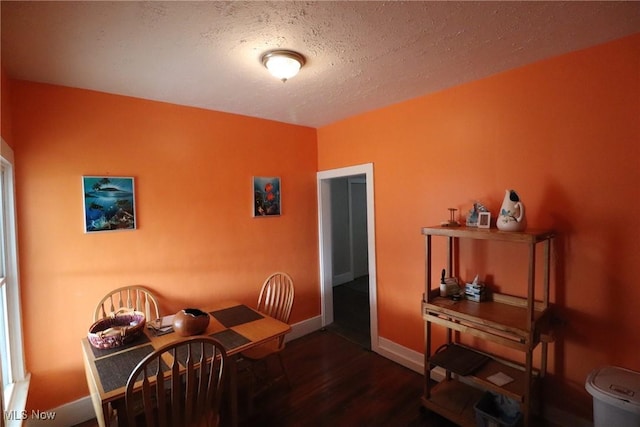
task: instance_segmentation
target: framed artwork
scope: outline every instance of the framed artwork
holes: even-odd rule
[[[253,217],[278,216],[281,214],[281,182],[279,177],[253,177]]]
[[[478,218],[477,227],[480,228],[490,228],[491,213],[489,212],[479,212],[478,214]]]
[[[87,176],[82,176],[84,200],[84,229],[86,233],[109,231],[127,230],[136,229],[134,177]]]

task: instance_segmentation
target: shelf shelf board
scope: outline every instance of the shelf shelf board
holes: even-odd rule
[[[516,367],[505,363],[497,359],[492,359],[481,367],[472,375],[463,378],[473,383],[484,389],[493,391],[499,393],[517,401],[522,404],[524,401],[524,396],[526,392],[526,374],[523,368]],[[502,372],[515,380],[502,386],[498,386],[488,379],[490,376]],[[537,371],[532,371],[532,380],[536,382],[539,376]]]
[[[426,408],[435,412],[463,427],[476,427],[474,404],[482,397],[483,391],[455,380],[443,380],[431,389],[431,393],[429,397],[422,397],[422,403]]]
[[[451,237],[471,238],[475,239],[505,241],[527,243],[531,244],[536,243],[553,238],[555,235],[554,231],[550,230],[529,229],[519,232],[502,231],[495,228],[484,229],[475,227],[457,226],[459,227],[445,226],[432,226],[422,228],[422,234],[427,235]]]
[[[448,298],[434,297],[428,302],[423,302],[423,319],[446,325],[451,325],[453,329],[462,330],[472,333],[476,332],[476,336],[484,336],[484,334],[501,335],[505,338],[521,343],[529,341],[530,331],[527,320],[527,308],[522,306],[495,301],[472,302],[468,300],[454,301]],[[548,313],[547,309],[534,310],[534,321],[531,327],[534,332],[534,338],[538,338],[537,324],[541,322]]]
[[[522,404],[527,390],[525,367],[519,363],[497,357],[493,355],[459,343],[455,343],[429,358],[429,366],[439,366],[445,369],[453,369],[452,374],[459,371],[455,369],[470,371],[456,376],[459,380],[473,385],[484,390],[490,390],[508,397]],[[494,384],[489,378],[499,373],[512,377],[512,381],[501,386]],[[532,372],[532,381],[536,381],[539,377],[539,371],[535,369]]]

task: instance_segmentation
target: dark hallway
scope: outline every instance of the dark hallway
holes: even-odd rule
[[[370,326],[369,289],[369,276],[367,275],[333,288],[333,296],[334,322],[326,328],[357,344],[366,349],[371,349]]]

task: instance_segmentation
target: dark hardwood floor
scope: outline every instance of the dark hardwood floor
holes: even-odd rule
[[[318,331],[288,343],[283,355],[292,384],[290,391],[284,382],[276,384],[263,396],[255,399],[253,412],[242,421],[242,426],[288,427],[299,426],[369,426],[438,426],[447,427],[455,425],[432,413],[420,411],[420,397],[423,387],[423,376],[361,347],[356,343],[330,331]]]
[[[333,300],[334,322],[326,328],[354,342],[367,349],[371,349],[370,325],[369,290],[368,292],[369,283],[368,276],[362,276],[350,282],[337,286],[333,288]]]
[[[245,412],[240,427],[315,427],[453,427],[457,425],[436,414],[421,408],[420,400],[423,390],[423,376],[364,348],[355,342],[329,330],[315,332],[286,344],[283,356],[292,383],[290,390],[284,382],[274,385],[266,394],[254,400],[254,407],[251,414]],[[555,427],[548,423],[537,419],[531,424],[535,427]]]

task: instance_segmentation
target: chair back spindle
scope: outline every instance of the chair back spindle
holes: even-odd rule
[[[285,323],[288,323],[290,317],[295,295],[295,291],[292,278],[287,273],[281,272],[276,272],[267,277],[261,289],[258,300],[257,310]],[[284,347],[284,335],[278,339],[278,346],[280,349]]]
[[[288,323],[294,299],[294,292],[293,282],[289,274],[278,272],[270,275],[263,284],[258,300],[257,310],[262,312],[283,322]]]
[[[100,319],[102,319],[123,308],[129,308],[144,313],[147,321],[152,321],[160,317],[158,305],[156,297],[147,289],[141,286],[126,286],[111,291],[99,302],[94,313],[94,322]]]
[[[227,357],[225,350],[220,342],[210,337],[196,336],[168,344],[148,355],[135,368],[128,379],[125,395],[127,420],[130,426],[186,427],[201,426],[214,427],[218,426]],[[137,384],[140,391],[134,390]]]

